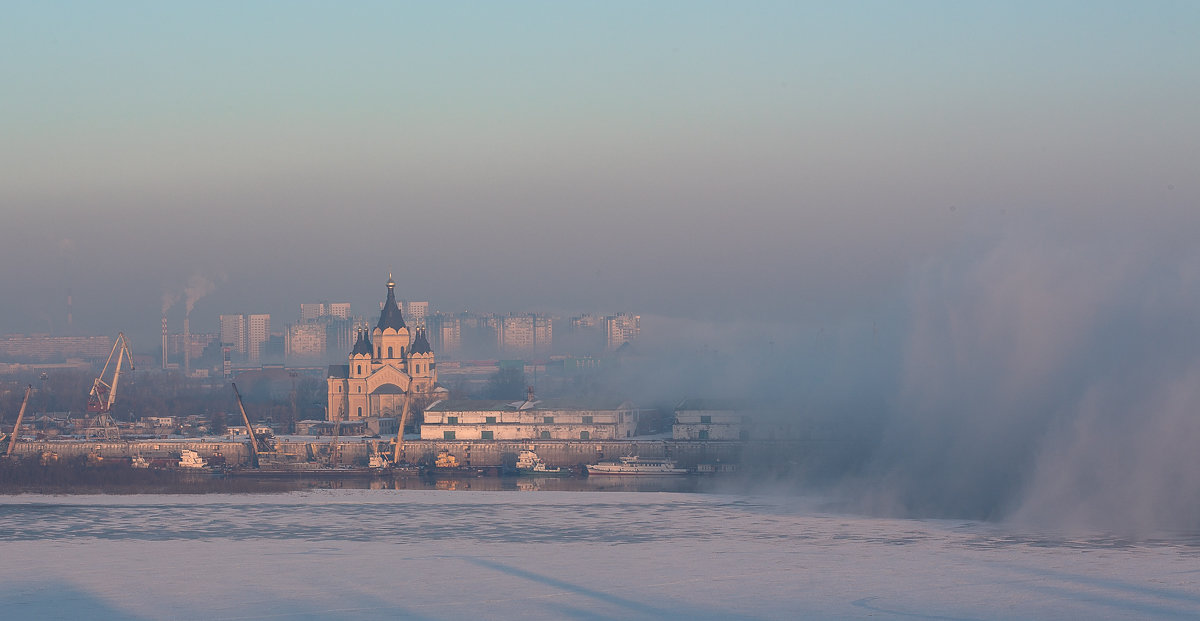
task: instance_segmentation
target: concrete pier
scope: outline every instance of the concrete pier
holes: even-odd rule
[[[493,467],[513,462],[521,450],[532,449],[551,466],[576,466],[596,463],[601,460],[634,455],[649,458],[672,458],[682,467],[691,468],[703,463],[739,463],[752,441],[681,441],[665,439],[635,439],[600,441],[539,440],[525,442],[480,440],[476,441],[405,440],[400,459],[413,463],[431,463],[443,449],[454,455],[464,467]],[[14,454],[25,456],[55,453],[62,459],[94,454],[106,459],[128,458],[139,455],[148,460],[177,458],[182,450],[193,450],[206,459],[221,455],[229,466],[244,466],[250,463],[249,441],[232,441],[224,439],[158,439],[120,441],[46,440],[21,442],[16,447]],[[276,440],[276,454],[290,461],[330,462],[335,445],[331,438],[315,438],[308,440],[290,438]],[[337,463],[349,465],[365,465],[373,449],[391,457],[395,446],[391,440],[357,438],[336,440]]]

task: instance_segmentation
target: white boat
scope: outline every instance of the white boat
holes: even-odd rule
[[[369,461],[368,466],[373,469],[386,469],[391,465],[387,457],[378,453],[372,453],[369,457]]]
[[[139,454],[135,454],[131,459],[130,464],[132,468],[145,469],[150,467],[149,463],[144,457]]]
[[[206,467],[207,463],[196,451],[185,449],[181,450],[181,457],[178,465],[182,468],[197,469],[201,469]]]
[[[643,459],[636,456],[622,457],[615,461],[602,461],[595,465],[587,466],[588,475],[686,475],[688,471],[682,468],[677,468],[674,461],[666,459]]]
[[[519,474],[542,475],[557,475],[570,474],[570,470],[562,467],[549,467],[533,450],[522,450],[519,454],[515,466],[516,469]]]

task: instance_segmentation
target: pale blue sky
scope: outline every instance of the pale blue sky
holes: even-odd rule
[[[0,25],[0,236],[1,331],[44,331],[62,313],[66,287],[76,292],[76,322],[95,332],[156,330],[159,296],[199,273],[218,281],[217,291],[197,306],[200,327],[221,312],[272,312],[291,319],[299,301],[349,299],[360,309],[376,302],[388,268],[395,269],[402,293],[444,309],[629,311],[683,317],[821,321],[886,305],[914,266],[970,250],[968,237],[1052,222],[1086,238],[1107,239],[1131,230],[1150,249],[1180,239],[1196,221],[1200,159],[1200,4],[1192,2],[534,3],[85,3],[7,2]]]

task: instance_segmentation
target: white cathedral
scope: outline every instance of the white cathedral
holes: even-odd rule
[[[435,357],[423,327],[410,331],[405,322],[395,296],[395,283],[389,274],[386,299],[376,327],[368,332],[365,327],[359,329],[347,365],[333,365],[329,367],[327,420],[342,421],[384,417],[400,418],[406,397],[426,402],[448,397],[449,391],[438,384]]]

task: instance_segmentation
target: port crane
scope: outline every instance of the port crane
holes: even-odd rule
[[[270,455],[274,455],[274,447],[269,437],[258,437],[254,430],[253,426],[250,422],[238,390],[235,383],[231,383],[242,418],[244,424],[250,440],[251,458],[251,466],[256,469],[260,467],[260,456],[264,454]]]
[[[12,455],[19,436],[20,427],[23,419],[32,389],[32,385],[29,385],[25,391],[24,398],[10,437],[9,442],[5,456],[8,457]],[[2,434],[0,434],[0,440],[2,440]]]
[[[405,425],[409,416],[412,397],[411,384],[410,389],[406,393],[401,416],[394,449],[393,464],[399,464],[403,451],[403,437]]]
[[[121,331],[116,340],[100,375],[95,380],[89,395],[87,411],[93,414],[109,414],[116,398],[122,367],[127,365],[130,372],[134,370],[133,359],[127,339]],[[105,380],[109,373],[109,368],[115,355],[116,361],[113,371],[111,383]]]
[[[126,366],[131,373],[134,369],[133,358],[127,338],[120,331],[99,377],[95,379],[88,398],[87,411],[92,418],[87,434],[90,437],[94,435],[102,435],[107,439],[116,434],[116,427],[111,416],[111,409],[116,399],[122,368]],[[106,379],[109,375],[110,366],[113,366],[111,383]]]

